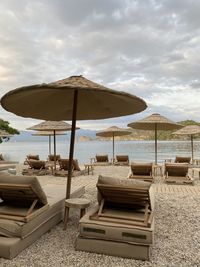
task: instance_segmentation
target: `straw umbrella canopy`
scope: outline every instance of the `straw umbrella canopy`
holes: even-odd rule
[[[184,127],[181,125],[176,123],[161,115],[157,113],[155,113],[141,120],[134,122],[128,124],[128,126],[134,129],[146,130],[150,130],[155,131],[155,164],[157,164],[157,131],[159,130],[163,130],[165,131],[178,129]]]
[[[111,126],[113,127],[110,127],[101,131],[96,133],[97,136],[104,137],[112,137],[113,145],[113,164],[114,162],[114,150],[115,136],[122,136],[131,134],[133,132],[129,129],[126,129],[120,128],[116,126]]]
[[[17,115],[25,117],[49,120],[72,120],[72,126],[69,157],[69,169],[68,173],[66,199],[70,197],[71,179],[75,136],[76,120],[87,120],[102,119],[122,116],[129,115],[143,111],[147,107],[145,102],[141,99],[133,95],[123,92],[112,90],[91,81],[81,76],[71,76],[71,77],[48,84],[41,84],[23,87],[11,91],[5,94],[1,99],[1,104],[3,108]]]
[[[191,140],[191,147],[192,161],[194,158],[194,154],[193,143],[193,139],[194,135],[199,134],[200,134],[200,126],[198,125],[188,125],[184,127],[183,128],[178,130],[175,132],[172,133],[175,135],[189,135]]]
[[[31,134],[34,136],[48,136],[49,138],[49,153],[51,156],[51,136],[54,136],[54,131],[38,131]],[[55,135],[66,135],[66,134],[65,132],[57,131],[56,130]]]
[[[56,132],[63,131],[71,131],[72,128],[70,124],[63,121],[45,121],[28,128],[26,129],[30,130],[41,131],[41,132],[46,131],[53,131],[54,149],[54,169],[56,169]]]

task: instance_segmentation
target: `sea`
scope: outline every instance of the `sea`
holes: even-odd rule
[[[49,152],[49,143],[45,141],[25,142],[15,142],[11,141],[0,143],[0,154],[2,154],[6,160],[10,160],[17,161],[21,163],[25,161],[26,155],[31,154],[38,154],[42,160],[46,160],[48,156]],[[154,141],[115,141],[115,154],[122,155],[129,155],[130,161],[154,161],[155,157],[155,150]],[[112,158],[112,141],[89,141],[85,142],[76,142],[74,150],[74,158],[78,159],[80,164],[89,163],[91,158],[94,158],[96,154],[108,154],[110,159]],[[191,141],[158,141],[158,162],[161,163],[166,159],[175,159],[176,156],[191,156]],[[60,154],[62,158],[69,158],[69,141],[57,141],[56,146],[56,154]],[[200,141],[194,141],[194,158],[200,159]],[[53,146],[50,151],[53,155]]]

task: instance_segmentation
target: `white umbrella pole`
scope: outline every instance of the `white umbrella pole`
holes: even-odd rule
[[[157,164],[157,123],[155,123],[155,164]]]
[[[49,135],[49,155],[51,155],[51,135]]]
[[[114,131],[113,134],[113,165],[114,163],[114,137],[115,139],[114,135]]]
[[[55,130],[53,131],[54,133],[54,171],[56,171],[56,137]]]
[[[193,145],[193,135],[191,133],[191,145],[192,159],[192,163],[194,158]]]
[[[78,98],[78,90],[75,90],[74,93],[74,97],[72,119],[72,123],[71,138],[70,143],[69,160],[69,166],[68,175],[67,184],[66,195],[66,199],[70,198],[71,183],[72,169],[73,160],[74,148],[75,137],[76,123],[77,106]]]

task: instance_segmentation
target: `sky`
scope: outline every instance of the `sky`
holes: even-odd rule
[[[74,75],[82,75],[88,79],[113,89],[128,92],[144,99],[149,107],[145,111],[134,115],[106,120],[86,121],[79,121],[78,126],[87,129],[95,129],[100,130],[115,125],[121,127],[126,127],[128,123],[141,119],[155,112],[177,121],[190,119],[199,121],[200,93],[200,18],[199,14],[200,0],[66,0],[0,0],[0,98],[9,91],[18,87],[28,85],[54,81]],[[42,121],[19,117],[6,111],[0,106],[0,118],[10,122],[10,126],[23,130]]]

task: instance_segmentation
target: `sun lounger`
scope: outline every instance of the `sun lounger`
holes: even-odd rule
[[[193,181],[192,177],[190,177],[188,173],[189,165],[190,164],[184,163],[165,163],[165,181],[166,183],[175,184],[189,184],[193,185]]]
[[[46,162],[41,160],[37,160],[32,159],[28,160],[27,161],[27,162],[29,166],[28,168],[24,169],[23,168],[22,174],[25,175],[35,175],[39,176],[40,175],[44,175],[51,174],[50,170],[48,166],[46,166]]]
[[[131,173],[129,177],[129,178],[133,179],[142,180],[150,182],[153,182],[153,177],[152,173],[153,163],[131,163]]]
[[[51,184],[41,187],[36,177],[24,176],[16,176],[5,174],[0,174],[0,194],[3,201],[0,206],[0,257],[11,259],[36,240],[43,234],[49,230],[63,219],[64,203],[65,202],[66,188],[64,185],[57,185]],[[71,192],[71,197],[79,197],[85,192],[83,187],[72,187]]]
[[[54,161],[54,155],[50,154],[52,155],[48,155],[48,161]],[[60,155],[55,155],[55,158],[58,163],[58,159],[59,161],[61,159]]]
[[[109,162],[109,160],[108,155],[97,155],[95,156],[95,160],[93,164],[93,165],[98,166],[106,166],[111,164],[111,162]]]
[[[188,157],[176,156],[175,161],[175,163],[186,163],[190,164],[191,160],[191,157]]]
[[[114,163],[116,165],[124,166],[129,165],[129,156],[127,155],[116,155],[116,159]]]
[[[58,160],[59,166],[59,170],[56,170],[55,174],[59,176],[67,176],[69,168],[69,159],[60,159]],[[84,170],[81,170],[79,166],[78,161],[79,160],[75,159],[73,160],[72,171],[72,176],[78,176],[84,174]]]
[[[29,154],[28,156],[27,154],[25,161],[24,160],[24,165],[28,165],[28,161],[31,160],[40,160],[39,155],[35,155]]]
[[[126,179],[121,179],[99,176],[97,185],[98,191],[98,202],[99,204],[88,212],[80,219],[79,226],[79,235],[76,241],[76,249],[90,252],[101,253],[116,256],[147,260],[149,256],[150,247],[153,242],[154,226],[154,219],[153,212],[154,206],[152,200],[153,196],[150,197],[150,187],[151,183],[142,181]]]

